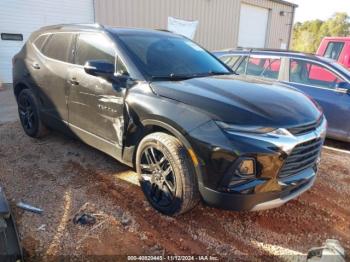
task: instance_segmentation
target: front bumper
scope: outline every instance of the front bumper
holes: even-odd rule
[[[250,211],[255,211],[276,208],[297,197],[312,187],[316,177],[316,173],[312,167],[303,171],[280,182],[288,185],[285,190],[281,191],[269,192],[245,195],[238,193],[229,193],[216,191],[208,188],[202,185],[199,188],[203,199],[208,205],[218,207],[223,209],[241,211],[245,210]]]
[[[285,203],[297,197],[311,187],[315,180],[322,146],[325,138],[327,121],[324,119],[323,123],[317,128],[311,132],[301,135],[280,136],[272,135],[257,135],[237,133],[227,134],[227,141],[218,135],[212,136],[207,132],[206,141],[216,140],[215,146],[212,144],[196,143],[202,146],[195,151],[202,151],[200,156],[203,172],[203,176],[199,179],[199,189],[203,199],[209,205],[231,210],[261,210],[279,207]],[[255,159],[257,164],[257,172],[255,177],[244,179],[235,175],[235,171],[240,160],[247,157]],[[198,134],[197,139],[208,129],[213,134],[215,130],[213,125],[193,134]]]

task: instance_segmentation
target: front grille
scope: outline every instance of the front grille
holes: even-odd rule
[[[290,155],[286,159],[282,168],[280,171],[279,176],[281,178],[296,174],[308,168],[313,167],[316,163],[320,153],[322,147],[323,141],[320,137],[300,144],[295,147]]]
[[[294,135],[301,135],[313,131],[320,126],[323,120],[323,118],[322,116],[319,120],[311,124],[304,125],[295,127],[289,128],[288,129],[289,132]]]

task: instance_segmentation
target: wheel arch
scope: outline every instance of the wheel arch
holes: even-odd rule
[[[174,136],[179,139],[182,144],[187,148],[185,149],[192,149],[191,145],[190,144],[183,134],[174,127],[168,124],[158,120],[153,120],[145,119],[147,120],[143,120],[142,123],[146,130],[159,131],[166,131],[166,133],[168,133]]]
[[[163,132],[173,136],[177,138],[183,145],[186,149],[187,153],[189,156],[193,164],[195,172],[199,182],[203,181],[202,180],[202,173],[198,158],[195,152],[190,143],[183,133],[174,127],[168,124],[158,120],[148,119],[146,119],[142,121],[142,125],[143,125],[145,130],[146,130],[140,141],[147,135],[154,132]],[[134,153],[133,160],[136,165],[136,156],[137,148],[136,146]]]
[[[30,87],[25,84],[21,82],[16,84],[15,84],[13,88],[16,100],[18,99],[18,97],[22,90],[26,89],[30,89],[28,88]]]

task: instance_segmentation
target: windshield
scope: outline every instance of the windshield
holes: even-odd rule
[[[166,78],[181,79],[199,76],[203,76],[219,74],[229,74],[233,73],[230,71],[214,57],[193,42],[184,38],[176,36],[152,35],[120,35],[119,37],[133,57],[146,73],[153,80]]]

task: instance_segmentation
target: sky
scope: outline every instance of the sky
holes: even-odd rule
[[[303,22],[307,20],[311,20],[318,19],[325,20],[329,18],[336,12],[346,12],[350,15],[350,0],[288,0],[290,2],[298,4],[298,8],[296,10],[295,18],[295,22]]]

